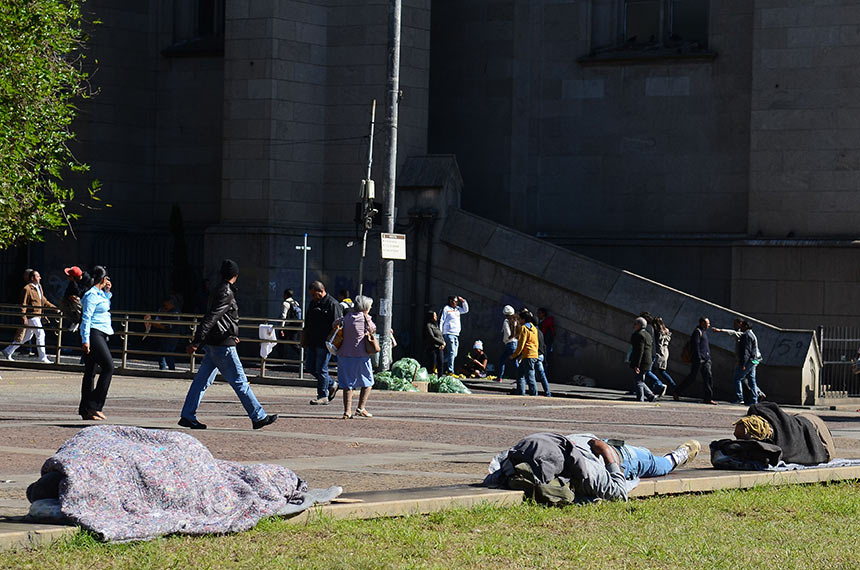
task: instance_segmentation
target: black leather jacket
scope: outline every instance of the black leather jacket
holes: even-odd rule
[[[235,346],[239,334],[238,315],[238,305],[235,298],[236,289],[235,285],[223,280],[214,291],[210,298],[207,312],[195,333],[193,344],[198,346],[202,345]]]

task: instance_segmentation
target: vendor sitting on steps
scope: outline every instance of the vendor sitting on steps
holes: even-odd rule
[[[461,368],[461,373],[469,378],[482,378],[486,376],[486,370],[488,359],[483,349],[483,344],[481,340],[476,340],[473,345],[473,349],[469,351]]]

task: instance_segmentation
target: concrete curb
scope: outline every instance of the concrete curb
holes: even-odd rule
[[[52,524],[39,524],[22,521],[16,522],[6,520],[0,522],[0,550],[9,550],[15,548],[29,549],[49,544],[66,536],[70,536],[78,532],[79,526],[64,526]]]

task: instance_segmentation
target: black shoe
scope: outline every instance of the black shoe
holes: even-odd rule
[[[328,400],[331,401],[334,399],[339,389],[337,384],[335,384],[335,385],[328,389]]]
[[[253,421],[252,426],[254,430],[260,429],[275,422],[278,418],[277,413],[272,415],[267,415],[262,419],[258,421]]]
[[[191,420],[184,417],[181,417],[179,421],[178,420],[178,425],[184,427],[191,429],[207,429],[207,425],[200,422],[196,420]]]

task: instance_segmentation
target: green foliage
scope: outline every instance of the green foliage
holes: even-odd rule
[[[56,230],[68,225],[77,216],[65,210],[74,198],[74,192],[63,180],[63,173],[88,171],[88,166],[77,161],[66,144],[74,137],[70,127],[76,112],[74,101],[90,96],[86,72],[81,68],[85,57],[82,50],[85,41],[79,0],[14,0],[0,2],[0,249],[18,242],[42,240],[42,232]],[[92,198],[97,192],[99,185],[95,180],[87,190]]]

